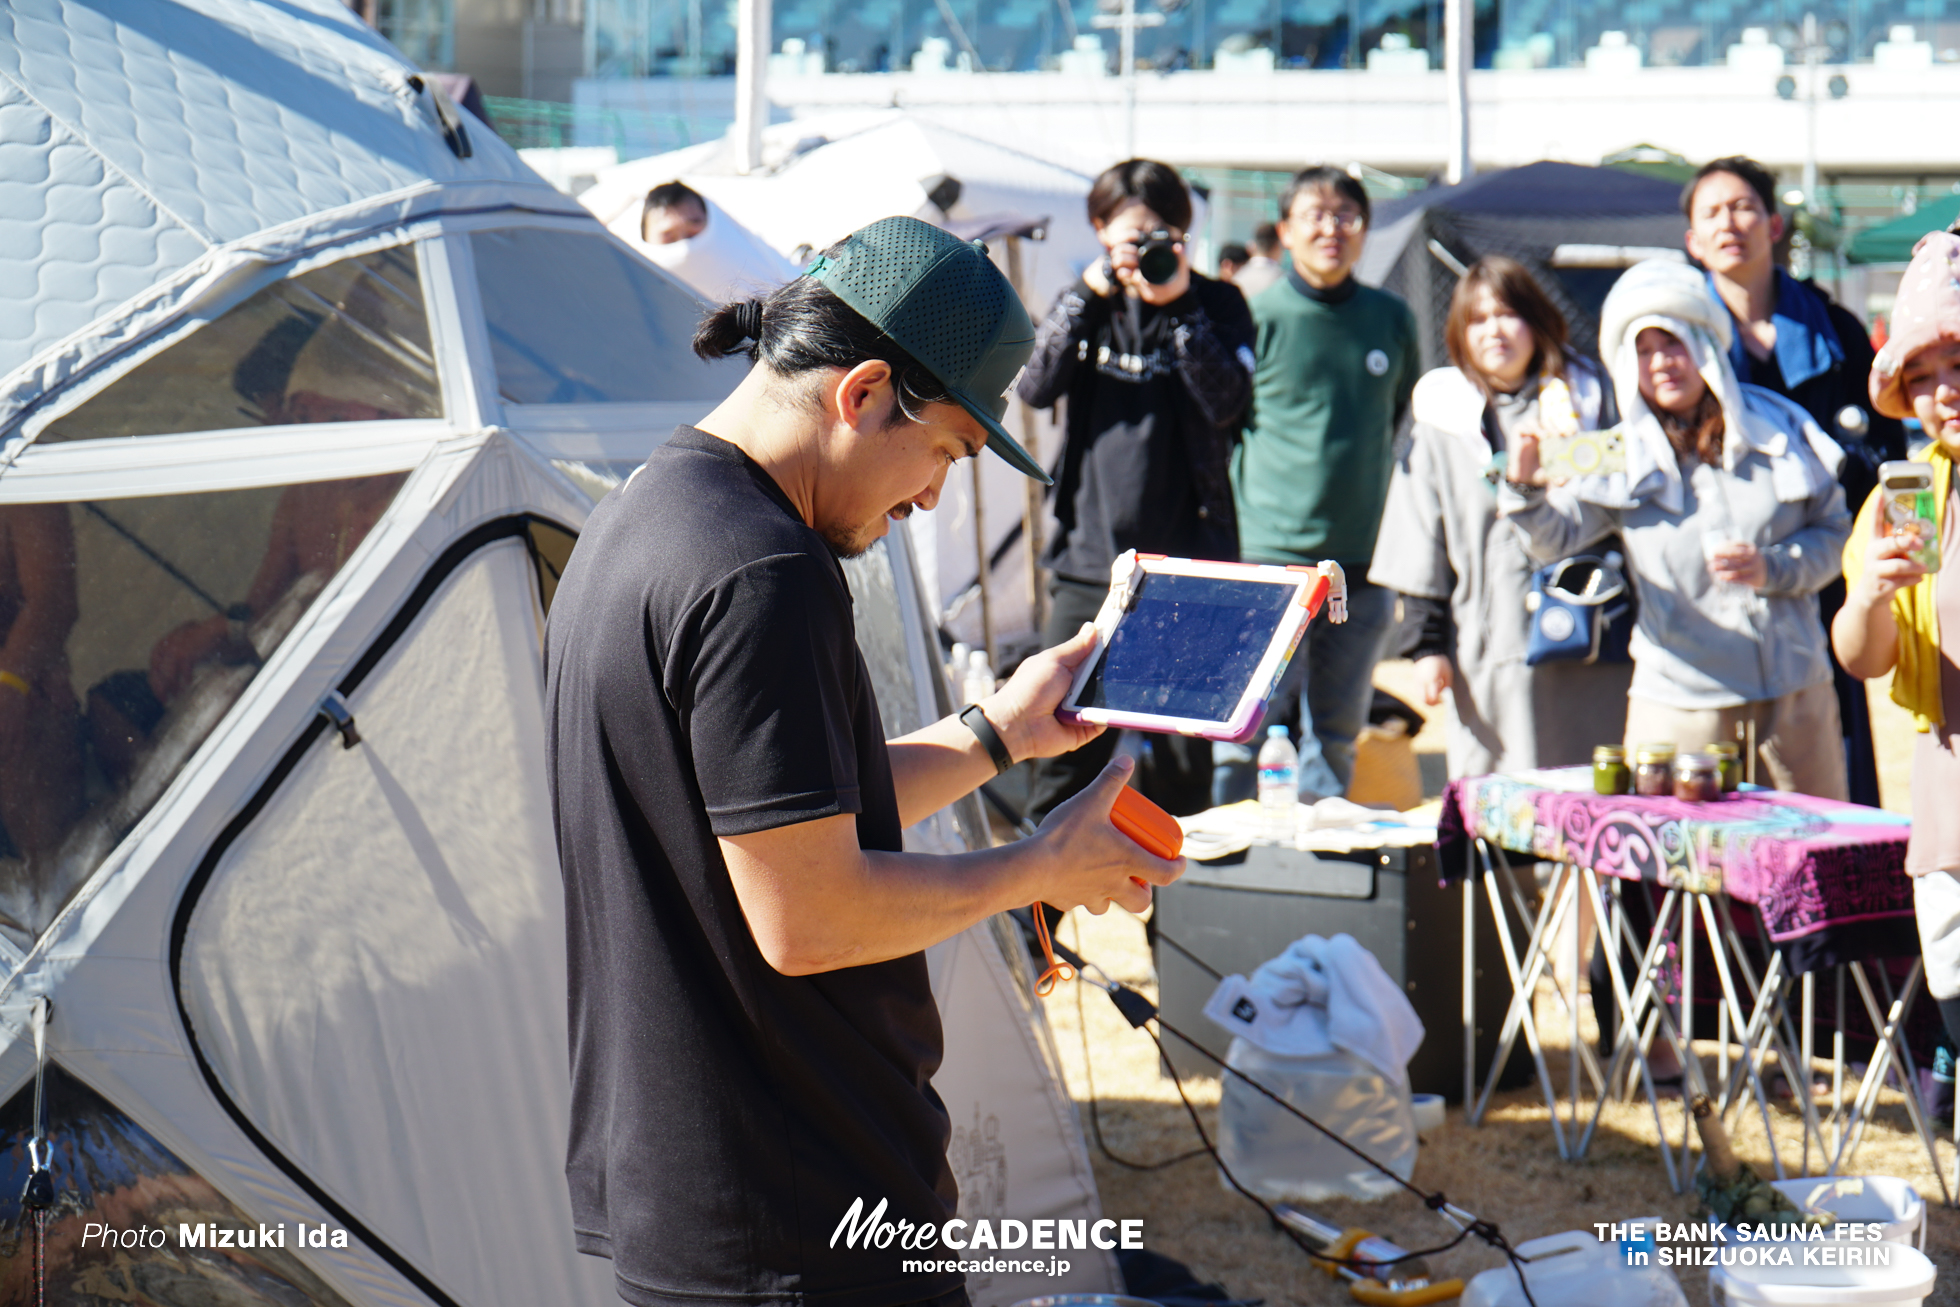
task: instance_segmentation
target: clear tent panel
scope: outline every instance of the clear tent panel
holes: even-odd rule
[[[262,426],[441,417],[440,388],[415,253],[411,247],[397,247],[332,263],[269,286],[135,368],[49,426],[38,438],[44,442],[156,435]]]
[[[470,238],[500,393],[507,402],[531,405],[632,401],[721,401],[731,387],[730,364],[705,364],[691,352],[691,339],[702,312],[700,301],[607,235],[547,228],[516,228],[473,232]]]
[[[31,941],[157,800],[387,509],[405,473],[268,488],[74,503],[0,504],[0,829],[0,931],[23,946]]]
[[[45,1071],[45,1117],[57,1203],[47,1223],[45,1278],[47,1303],[148,1303],[168,1307],[346,1307],[346,1302],[295,1254],[301,1236],[291,1224],[279,1224],[287,1246],[261,1247],[261,1227],[119,1108],[53,1062]],[[27,1141],[31,1137],[35,1088],[30,1080],[0,1110],[0,1302],[38,1302],[33,1272],[33,1224],[20,1209],[20,1197],[28,1175]],[[108,1247],[100,1234],[84,1243],[89,1225],[137,1234],[164,1231]],[[179,1235],[184,1228],[203,1232],[207,1244],[218,1244],[218,1231],[230,1231],[229,1248],[184,1246]]]

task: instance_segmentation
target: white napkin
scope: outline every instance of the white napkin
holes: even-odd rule
[[[1424,1027],[1405,995],[1370,952],[1347,934],[1330,939],[1308,934],[1256,970],[1250,979],[1235,974],[1222,981],[1204,1008],[1205,1015],[1227,1031],[1274,1054],[1315,1057],[1339,1048],[1361,1058],[1394,1079],[1405,1076],[1407,1063],[1424,1038]]]

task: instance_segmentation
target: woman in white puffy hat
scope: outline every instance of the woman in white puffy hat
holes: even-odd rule
[[[1612,373],[1624,423],[1626,469],[1547,486],[1534,437],[1516,441],[1499,507],[1525,535],[1532,553],[1546,562],[1577,552],[1613,530],[1621,533],[1639,603],[1625,741],[1670,741],[1685,750],[1734,739],[1751,722],[1764,778],[1779,788],[1841,799],[1848,796],[1842,734],[1816,594],[1837,575],[1851,520],[1834,476],[1843,452],[1800,408],[1772,392],[1737,381],[1727,355],[1733,323],[1699,274],[1683,263],[1657,259],[1629,268],[1608,296],[1602,315],[1601,349]]]

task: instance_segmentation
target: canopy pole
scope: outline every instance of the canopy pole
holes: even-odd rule
[[[997,670],[999,666],[991,608],[991,585],[988,544],[984,522],[982,479],[982,459],[971,459],[971,488],[982,635],[982,644],[986,652],[989,666]]]
[[[1473,58],[1473,12],[1471,0],[1444,0],[1445,64],[1447,96],[1446,182],[1453,185],[1465,181],[1472,173],[1468,87],[1468,71]]]
[[[766,77],[768,59],[771,46],[772,0],[739,0],[738,16],[734,137],[736,146],[736,172],[746,176],[760,169],[762,160],[762,132],[767,119]]]
[[[1043,545],[1041,534],[1044,494],[1040,483],[1031,477],[1025,479],[1022,540],[1026,556],[1026,574],[1030,615],[1035,632],[1038,636],[1045,627],[1045,597],[1040,561]],[[1041,460],[1038,437],[1033,408],[1016,396],[1015,403],[1019,410],[1022,446],[1038,464]],[[1010,235],[1005,240],[1009,282],[1019,296],[1026,301],[1022,270],[1021,241],[1020,236]]]

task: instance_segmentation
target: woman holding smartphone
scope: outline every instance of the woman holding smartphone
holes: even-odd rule
[[[1923,536],[1916,523],[1887,520],[1880,507],[1887,496],[1886,477],[1862,507],[1843,556],[1848,598],[1833,622],[1832,643],[1846,671],[1865,680],[1894,672],[1890,697],[1914,715],[1918,731],[1911,772],[1912,826],[1905,867],[1914,879],[1915,901],[1929,990],[1940,1005],[1950,1041],[1960,1042],[1960,816],[1953,811],[1960,794],[1960,750],[1956,750],[1956,720],[1960,718],[1960,533],[1955,530],[1953,460],[1960,452],[1960,250],[1960,237],[1938,232],[1919,242],[1893,311],[1890,338],[1878,355],[1868,384],[1874,405],[1883,415],[1917,417],[1932,443],[1916,457],[1926,465],[1932,520]],[[1939,567],[1929,571],[1922,549],[1937,541]],[[1951,1049],[1947,1051],[1946,1116],[1951,1117]]]
[[[1471,266],[1454,290],[1445,329],[1445,346],[1454,365],[1424,374],[1412,393],[1412,434],[1398,451],[1369,580],[1399,592],[1403,606],[1404,649],[1416,662],[1418,689],[1428,705],[1449,701],[1448,770],[1451,777],[1585,762],[1597,742],[1619,736],[1631,667],[1624,663],[1552,662],[1532,668],[1525,663],[1529,623],[1526,598],[1535,564],[1518,533],[1500,523],[1495,492],[1508,451],[1521,432],[1564,434],[1610,426],[1616,406],[1598,368],[1569,349],[1566,321],[1521,263],[1492,255]]]
[[[1727,357],[1733,322],[1700,275],[1683,263],[1653,259],[1628,270],[1611,290],[1602,312],[1601,354],[1609,360],[1622,413],[1625,471],[1581,477],[1548,490],[1533,433],[1519,433],[1498,502],[1540,560],[1553,562],[1618,531],[1639,601],[1624,739],[1630,747],[1663,740],[1687,751],[1752,733],[1766,778],[1780,789],[1846,799],[1846,766],[1832,675],[1815,595],[1835,577],[1851,521],[1835,476],[1843,452],[1801,409],[1773,392],[1738,382]]]

